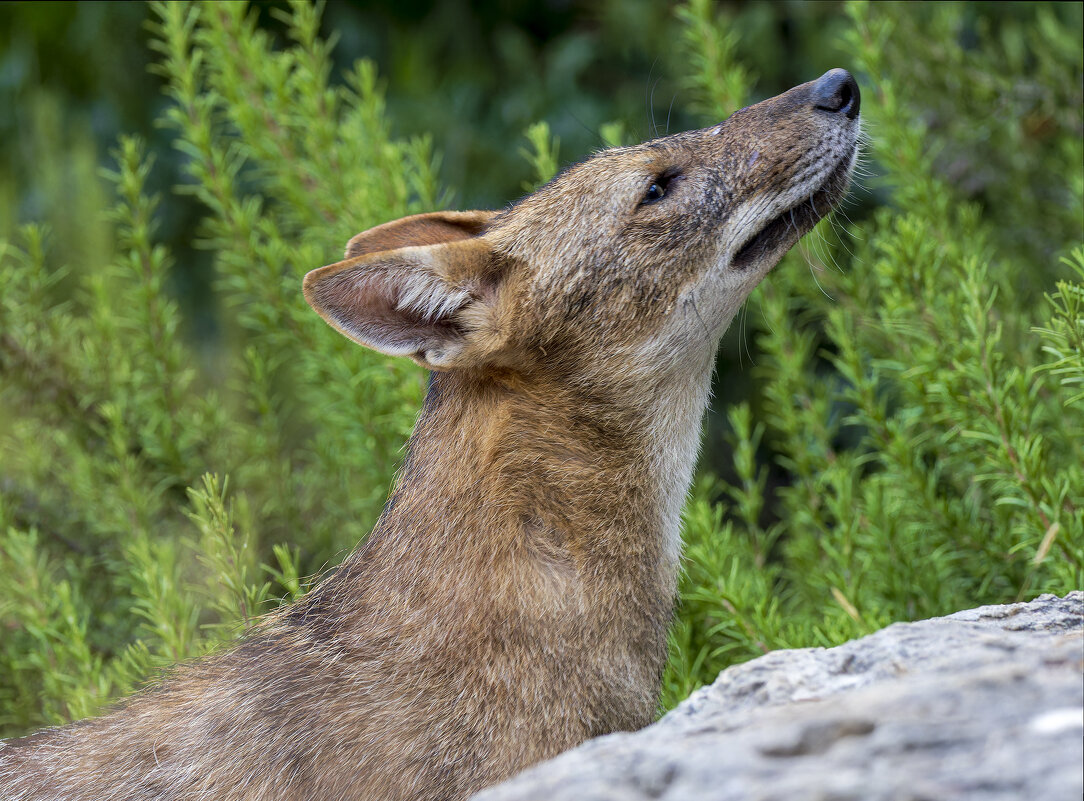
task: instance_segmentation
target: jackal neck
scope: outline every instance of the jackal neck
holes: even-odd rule
[[[707,398],[707,381],[636,389],[640,399],[631,403],[626,387],[594,392],[573,383],[528,381],[515,376],[476,376],[451,372],[435,374],[408,449],[408,456],[382,518],[364,546],[348,558],[341,569],[372,585],[365,591],[382,592],[391,584],[425,596],[485,592],[494,597],[507,593],[528,598],[550,590],[570,603],[579,592],[589,599],[603,594],[659,608],[663,618],[669,615],[680,548],[680,512],[696,458],[700,424]]]

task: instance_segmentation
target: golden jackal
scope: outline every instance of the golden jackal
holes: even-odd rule
[[[437,212],[386,223],[351,239],[344,260],[308,274],[303,289],[313,308],[344,335],[387,354],[409,356],[434,373],[398,482],[372,535],[307,597],[272,614],[235,648],[179,667],[160,685],[137,694],[103,717],[36,734],[0,747],[0,798],[102,801],[116,799],[458,799],[598,734],[641,727],[654,718],[680,555],[680,513],[693,470],[717,344],[741,303],[790,247],[844,196],[856,155],[860,90],[847,71],[837,70],[735,114],[721,124],[595,155],[503,211]]]

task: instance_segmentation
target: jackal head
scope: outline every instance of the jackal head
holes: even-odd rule
[[[849,73],[839,68],[778,96],[739,111],[720,124],[596,154],[567,169],[542,188],[501,211],[434,212],[385,223],[352,238],[343,261],[309,272],[304,281],[305,298],[326,321],[351,339],[385,353],[408,356],[429,369],[493,370],[563,375],[578,381],[615,372],[642,375],[710,363],[720,336],[750,292],[793,245],[843,198],[857,154],[859,87]]]

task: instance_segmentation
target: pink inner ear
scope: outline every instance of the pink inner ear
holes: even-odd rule
[[[412,216],[386,223],[356,235],[348,244],[345,255],[349,259],[377,252],[409,247],[448,243],[480,235],[484,230],[486,224],[495,213],[490,211],[472,211],[468,212],[437,212]]]
[[[390,355],[412,355],[441,342],[458,339],[462,333],[451,317],[466,297],[455,291],[448,293],[446,287],[441,287],[438,279],[421,274],[416,270],[363,265],[328,276],[312,287],[312,298],[317,309],[347,335],[363,344]]]

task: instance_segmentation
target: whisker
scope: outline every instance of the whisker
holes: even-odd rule
[[[820,243],[824,245],[824,250],[823,254],[819,247],[816,247],[816,253],[822,265],[826,265],[829,263],[838,271],[842,274],[844,272],[836,259],[835,254],[830,242],[828,241],[820,227],[814,229],[817,234]],[[835,231],[835,224],[836,226],[834,211],[830,210],[824,219],[828,220],[828,225]],[[815,213],[817,210],[812,195],[810,201]]]
[[[777,335],[775,329],[771,326],[764,312],[762,307],[760,307],[760,316],[761,316],[764,328],[767,329],[773,336]]]
[[[646,115],[651,125],[655,137],[658,137],[657,126],[654,119],[653,97],[655,87],[659,79],[656,79],[645,99],[646,111]],[[652,78],[654,68],[658,60],[657,56],[652,63],[646,80],[650,82]]]
[[[748,304],[744,304],[742,311],[741,326],[742,340],[744,341],[746,352],[750,361],[751,369],[757,366],[755,359],[748,342],[748,334],[749,328],[747,324]],[[739,346],[742,345],[740,341]]]
[[[738,350],[739,360],[739,370],[743,369],[742,350],[744,335],[745,316],[746,317],[748,303],[742,303],[741,312],[739,318]]]
[[[838,241],[840,245],[849,255],[854,263],[861,263],[861,261],[850,247],[846,241],[852,237],[850,230],[845,227],[835,219],[835,213],[830,218],[832,222],[833,228],[836,232]],[[854,223],[848,219],[848,223],[854,228]]]
[[[654,116],[654,103],[653,101],[655,89],[660,81],[662,76],[658,76],[653,83],[651,88],[648,102],[649,104],[651,122],[655,139],[659,136],[656,122]]]
[[[705,342],[710,342],[711,337],[708,328],[700,314],[696,302],[696,295],[695,291],[690,293],[689,298],[689,302],[691,302],[694,312],[700,322],[704,332],[705,338]]]
[[[820,226],[814,229],[816,236],[812,243],[813,249],[819,263],[818,270],[823,273],[826,270],[829,263],[835,268],[841,272],[842,271],[837,262],[832,248],[830,243],[823,232]]]
[[[820,290],[823,295],[834,303],[835,301],[834,297],[829,294],[823,287],[819,281],[813,268],[813,264],[809,264],[810,273],[819,290]]]

